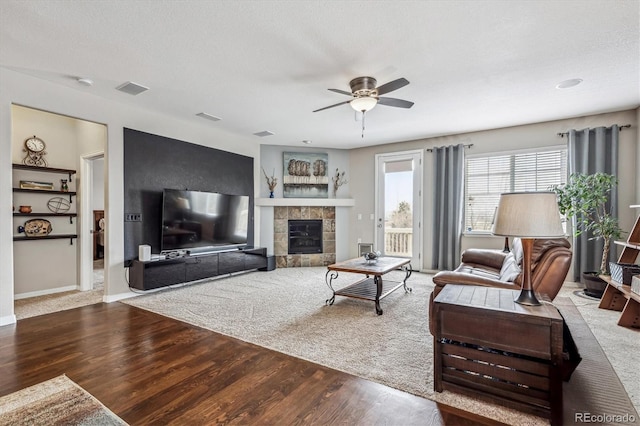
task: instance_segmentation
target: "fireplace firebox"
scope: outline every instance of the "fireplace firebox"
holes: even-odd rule
[[[323,253],[323,220],[288,220],[288,227],[289,232],[288,237],[288,254],[298,254]]]

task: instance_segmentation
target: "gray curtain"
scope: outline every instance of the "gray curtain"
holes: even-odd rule
[[[432,232],[433,244],[432,269],[451,270],[458,266],[460,261],[461,239],[463,229],[464,207],[464,144],[454,146],[441,147],[433,149],[434,160],[433,175],[434,188],[433,211],[433,227]]]
[[[580,130],[569,130],[568,135],[568,168],[569,174],[577,173],[590,174],[601,172],[618,176],[618,156],[619,128],[616,124],[608,128],[602,127]],[[588,241],[594,236],[590,233],[583,233],[573,239],[573,251],[574,281],[580,281],[580,273],[590,271],[599,271],[604,243],[602,239]],[[617,217],[618,197],[617,186],[611,192],[610,202],[613,207],[612,212],[613,216]],[[611,250],[610,255],[612,260],[615,250]]]

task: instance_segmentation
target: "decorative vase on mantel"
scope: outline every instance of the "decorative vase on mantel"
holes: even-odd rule
[[[274,192],[272,191],[270,191],[269,198],[274,198]]]

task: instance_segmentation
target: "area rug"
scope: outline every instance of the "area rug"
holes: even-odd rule
[[[72,425],[128,425],[95,398],[67,377],[63,375],[5,396],[0,398],[0,425],[28,425],[32,426],[37,425],[67,424]]]
[[[242,340],[320,364],[509,424],[548,424],[547,420],[469,398],[451,392],[435,393],[433,389],[433,359],[432,338],[428,330],[428,300],[433,287],[430,274],[413,273],[407,283],[414,290],[407,294],[400,288],[382,301],[383,316],[376,315],[373,302],[337,296],[333,307],[324,303],[332,294],[325,283],[326,268],[316,267],[279,269],[271,272],[256,272],[163,290],[123,301],[128,304],[145,309]],[[360,279],[360,275],[341,272],[334,284],[337,289]],[[404,274],[394,271],[383,278],[398,281]]]

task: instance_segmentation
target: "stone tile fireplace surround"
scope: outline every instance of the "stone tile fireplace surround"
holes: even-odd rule
[[[279,268],[313,266],[325,266],[336,262],[336,249],[335,222],[336,216],[335,207],[331,206],[274,206],[274,232],[273,236],[274,250],[274,254],[276,258],[276,266]],[[288,238],[289,234],[288,221],[291,219],[315,219],[322,220],[323,238],[323,252],[312,254],[288,254]]]

